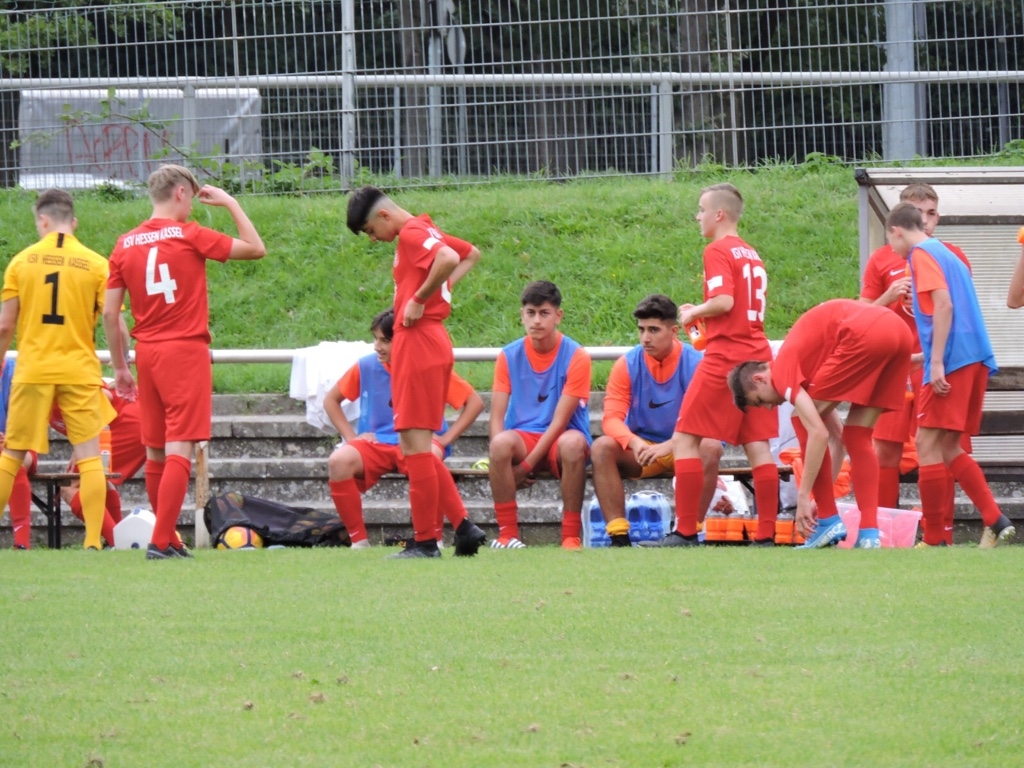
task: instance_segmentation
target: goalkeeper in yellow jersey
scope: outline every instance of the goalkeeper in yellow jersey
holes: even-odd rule
[[[99,446],[99,433],[116,415],[102,391],[101,367],[95,350],[94,330],[104,303],[108,270],[107,259],[84,247],[73,235],[77,225],[72,197],[64,191],[52,189],[41,192],[33,208],[40,241],[13,257],[4,273],[0,312],[0,354],[6,352],[17,332],[18,360],[12,383],[5,447],[0,455],[0,510],[6,505],[26,451],[49,452],[48,421],[54,401],[60,406],[81,478],[81,497],[86,530],[84,548],[100,549],[106,487]]]

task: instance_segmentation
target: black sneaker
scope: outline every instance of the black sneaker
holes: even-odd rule
[[[632,547],[633,545],[628,533],[626,534],[611,535],[609,538],[611,547]]]
[[[147,547],[145,559],[150,560],[177,559],[181,559],[186,556],[181,554],[172,546],[169,546],[165,549],[161,549],[151,542]]]
[[[454,539],[454,556],[475,556],[480,548],[486,541],[486,535],[484,531],[477,526],[468,517],[462,521],[455,532]]]
[[[698,547],[702,545],[696,534],[691,537],[687,537],[674,531],[657,541],[647,541],[639,542],[640,546],[648,548]]]
[[[185,559],[194,559],[193,555],[187,547],[183,544],[177,547],[171,544],[171,548],[177,553],[177,557]]]
[[[421,543],[417,542],[413,545],[407,546],[400,551],[394,554],[388,555],[386,559],[404,559],[427,558],[441,558],[441,551],[436,547],[436,542],[429,542]]]
[[[762,547],[766,548],[775,546],[774,539],[769,538],[767,539],[754,539],[750,541],[749,546],[754,547]]]

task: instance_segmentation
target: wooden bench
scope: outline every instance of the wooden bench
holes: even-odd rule
[[[80,479],[80,473],[64,472],[58,473],[37,473],[29,476],[30,481],[41,481],[45,484],[46,490],[45,500],[32,491],[32,500],[40,511],[47,517],[47,546],[52,549],[61,549],[61,501],[60,488],[74,480]],[[107,473],[105,479],[120,479],[121,475],[116,473]]]

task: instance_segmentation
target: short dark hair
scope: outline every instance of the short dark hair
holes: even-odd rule
[[[913,183],[904,188],[900,194],[900,202],[915,201],[920,202],[927,201],[931,201],[937,204],[939,200],[938,194],[934,187],[926,183]]]
[[[347,207],[347,227],[355,234],[360,234],[365,226],[374,207],[387,196],[382,190],[373,186],[365,186],[350,192]]]
[[[896,227],[906,229],[923,231],[923,219],[919,210],[910,202],[901,202],[890,211],[885,222],[885,230],[889,231]]]
[[[638,320],[655,319],[665,321],[677,322],[678,306],[668,297],[661,294],[652,294],[640,301],[633,313],[634,318]]]
[[[65,223],[70,222],[75,218],[73,197],[68,193],[60,189],[52,188],[42,192],[37,199],[33,207],[35,216],[47,215],[57,222]]]
[[[521,306],[539,306],[548,303],[557,308],[562,304],[562,296],[557,286],[552,282],[544,280],[530,282],[524,289],[521,295]]]
[[[728,384],[733,396],[736,406],[743,412],[747,406],[747,392],[753,385],[753,375],[767,370],[769,363],[757,361],[747,361],[733,368],[728,377]]]
[[[372,319],[370,328],[371,332],[379,330],[386,340],[391,341],[393,337],[394,313],[393,308],[389,308],[380,312]]]

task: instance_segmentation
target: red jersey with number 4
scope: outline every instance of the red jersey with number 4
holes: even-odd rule
[[[167,219],[150,219],[120,238],[110,257],[109,288],[126,288],[134,323],[131,336],[141,342],[180,340],[200,340],[210,343],[206,270],[206,259],[227,262],[232,247],[233,237],[201,226],[194,222],[180,222]]]
[[[747,360],[766,361],[773,359],[764,330],[767,284],[767,273],[763,262],[755,250],[737,236],[730,235],[710,243],[704,250],[704,301],[720,295],[731,295],[734,301],[732,309],[723,315],[705,318],[707,345],[702,366],[720,374],[727,374],[736,365]]]
[[[424,214],[409,220],[400,230],[393,268],[393,276],[395,284],[395,313],[399,323],[407,303],[425,281],[438,251],[444,246],[452,248],[459,256],[460,260],[464,259],[471,253],[473,246],[467,242],[446,234],[437,229],[428,215]],[[424,305],[422,319],[442,321],[451,314],[451,292],[447,282],[428,298]]]

